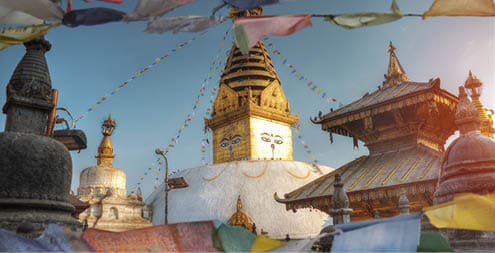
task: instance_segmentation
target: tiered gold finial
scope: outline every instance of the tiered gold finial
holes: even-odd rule
[[[98,155],[96,156],[98,165],[112,165],[113,159],[115,156],[113,153],[113,147],[110,138],[116,126],[116,122],[112,119],[111,114],[110,114],[107,119],[103,122],[102,127],[102,131],[103,137],[98,148]]]
[[[477,77],[473,75],[471,69],[465,82],[464,87],[469,91],[472,102],[478,113],[479,118],[481,123],[480,130],[482,135],[493,138],[495,133],[495,130],[493,126],[493,120],[488,114],[485,108],[480,99],[482,87],[483,85],[481,81]]]
[[[229,220],[229,224],[235,226],[240,226],[245,228],[250,231],[251,231],[253,227],[253,223],[250,217],[244,212],[242,203],[240,194],[237,200],[237,204],[236,211],[231,217]]]
[[[388,51],[389,53],[389,62],[387,74],[385,76],[384,88],[391,86],[393,86],[400,83],[404,81],[408,81],[408,78],[402,66],[399,61],[395,51],[396,48],[393,46],[392,42],[390,42]]]
[[[477,110],[469,98],[466,92],[465,87],[461,86],[459,88],[459,102],[457,106],[455,118],[455,122],[459,130],[461,135],[466,134],[473,131],[479,130],[480,126],[480,122]]]

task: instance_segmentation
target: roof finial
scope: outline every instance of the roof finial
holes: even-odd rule
[[[481,126],[480,129],[482,135],[490,137],[493,137],[495,133],[495,129],[493,127],[493,121],[487,112],[485,108],[480,99],[483,84],[477,77],[473,75],[470,69],[468,77],[465,82],[464,86],[469,93],[473,104],[477,111]]]
[[[246,228],[246,229],[251,231],[253,228],[253,224],[254,224],[251,218],[244,212],[242,203],[241,198],[239,194],[237,201],[237,205],[236,212],[231,216],[229,220],[229,224],[233,226],[240,226]]]
[[[103,165],[112,165],[113,159],[115,156],[113,153],[113,147],[110,138],[116,126],[116,122],[112,119],[111,114],[110,114],[107,119],[103,122],[102,127],[102,133],[103,137],[98,148],[98,155],[96,156],[98,165],[102,164]]]
[[[480,120],[478,114],[475,107],[471,102],[468,96],[464,87],[460,85],[459,90],[459,102],[457,106],[455,122],[459,130],[461,135],[463,135],[473,131],[479,130],[480,126]]]
[[[390,87],[400,83],[408,80],[408,78],[402,66],[401,65],[395,52],[395,48],[396,49],[393,45],[391,41],[390,42],[388,51],[389,53],[389,62],[387,74],[385,76],[384,88]]]

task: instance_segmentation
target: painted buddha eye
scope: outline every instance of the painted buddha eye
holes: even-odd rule
[[[224,148],[228,146],[230,146],[230,142],[227,140],[229,139],[223,138],[220,144],[220,147]]]
[[[241,137],[238,135],[236,135],[232,138],[231,143],[232,145],[237,144],[241,141]]]
[[[265,142],[271,142],[271,139],[269,134],[265,132],[266,133],[262,133],[261,136],[261,140],[263,140]]]
[[[274,141],[272,141],[276,144],[281,144],[283,143],[283,139],[280,135],[277,135],[274,137]]]

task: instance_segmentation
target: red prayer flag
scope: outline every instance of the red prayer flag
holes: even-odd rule
[[[255,45],[264,35],[273,35],[284,36],[292,34],[307,27],[312,25],[311,20],[311,15],[285,15],[283,16],[253,16],[237,18],[234,22],[234,26],[235,40],[236,44],[243,53],[248,53],[249,49]]]
[[[123,3],[124,0],[97,0],[100,1],[111,3],[119,4]],[[88,3],[91,2],[96,1],[94,0],[83,0]]]

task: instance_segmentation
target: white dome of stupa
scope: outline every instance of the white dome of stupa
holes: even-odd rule
[[[286,210],[286,206],[275,201],[274,193],[284,194],[304,185],[334,169],[325,166],[295,161],[277,160],[255,161],[250,160],[223,163],[196,167],[182,170],[173,174],[168,178],[179,178],[183,176],[189,187],[170,190],[168,198],[169,207],[168,212],[168,224],[208,220],[218,220],[228,224],[229,219],[236,211],[238,196],[241,199],[244,213],[248,215],[255,224],[259,234],[263,230],[271,238],[283,239],[288,233],[291,238],[307,238],[317,235],[320,231],[327,215],[319,210],[301,209],[296,212]],[[152,206],[153,210],[152,220],[153,224],[164,224],[164,184],[163,184],[147,198],[146,203]]]

